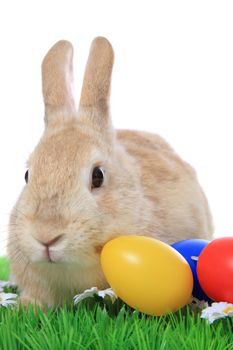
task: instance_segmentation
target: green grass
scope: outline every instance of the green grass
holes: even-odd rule
[[[7,280],[9,275],[9,264],[6,258],[4,257],[0,257],[0,280]]]
[[[161,317],[150,317],[130,309],[119,301],[113,305],[97,300],[90,299],[76,307],[71,307],[68,311],[66,307],[58,310],[48,310],[45,314],[38,308],[35,313],[30,306],[26,311],[0,307],[0,350],[18,350],[22,349],[33,350],[58,350],[62,349],[69,350],[73,349],[78,350],[88,349],[93,350],[179,350],[187,349],[192,350],[233,350],[233,319],[228,318],[217,321],[210,326],[205,320],[200,319],[199,314],[195,315],[188,307],[174,314]],[[9,270],[6,259],[0,259],[0,279],[6,279]]]

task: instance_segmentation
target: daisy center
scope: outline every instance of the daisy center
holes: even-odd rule
[[[228,313],[229,311],[233,311],[233,307],[231,306],[229,306],[224,309],[223,310],[224,313]]]

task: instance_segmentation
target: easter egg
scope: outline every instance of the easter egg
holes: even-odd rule
[[[216,301],[223,301],[233,303],[233,237],[226,237],[220,238],[214,240],[206,246],[201,253],[198,260],[197,267],[197,274],[201,287],[210,298]]]
[[[194,284],[192,294],[195,297],[201,300],[211,301],[208,297],[204,292],[201,287],[197,277],[197,273],[196,270],[197,266],[197,262],[198,261],[193,258],[198,258],[203,249],[209,244],[209,241],[201,239],[186,239],[188,240],[183,240],[170,245],[175,249],[185,258],[189,265],[192,271],[194,282]]]
[[[150,315],[161,315],[178,310],[189,302],[193,287],[193,279],[191,270],[186,260],[174,249],[168,245],[158,240],[149,237],[132,235],[130,236],[120,236],[106,243],[101,252],[101,265],[106,279],[113,290],[124,302],[133,308]]]

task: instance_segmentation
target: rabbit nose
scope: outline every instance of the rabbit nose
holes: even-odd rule
[[[61,234],[57,236],[51,240],[47,241],[48,242],[44,242],[40,240],[38,240],[38,241],[45,246],[48,247],[53,244],[57,242],[59,240],[60,240],[63,235],[64,234]]]

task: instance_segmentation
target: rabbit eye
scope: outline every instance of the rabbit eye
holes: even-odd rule
[[[28,169],[25,174],[25,182],[28,183]]]
[[[96,167],[93,169],[92,176],[92,188],[97,188],[101,187],[102,183],[103,185],[104,179],[104,170],[100,167]]]

